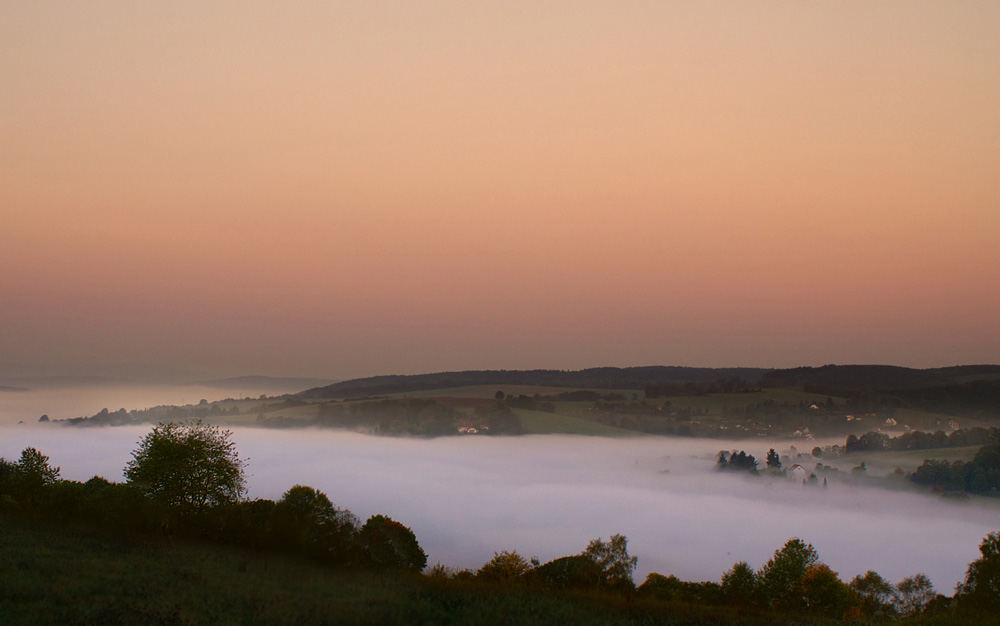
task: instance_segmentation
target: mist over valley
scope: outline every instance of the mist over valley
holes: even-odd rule
[[[249,497],[276,499],[296,483],[315,487],[362,518],[381,512],[410,525],[433,562],[457,569],[479,567],[497,551],[513,550],[545,560],[578,552],[592,539],[620,533],[628,537],[630,550],[639,557],[637,581],[652,571],[686,580],[716,580],[738,560],[759,568],[788,538],[799,537],[815,545],[822,559],[845,580],[871,569],[894,581],[918,572],[927,574],[940,592],[948,593],[960,581],[982,537],[1000,525],[1000,511],[995,502],[945,500],[928,494],[832,483],[825,488],[800,484],[797,480],[716,472],[714,463],[719,450],[745,449],[762,459],[768,446],[786,450],[791,442],[710,440],[648,436],[618,438],[544,435],[433,438],[381,437],[324,429],[279,430],[237,426],[232,437],[242,458],[249,459]],[[97,474],[116,482],[149,425],[79,429],[37,423],[0,427],[0,456],[13,460],[24,447],[36,447],[62,469],[62,478],[84,481]]]

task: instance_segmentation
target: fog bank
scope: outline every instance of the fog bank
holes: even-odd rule
[[[162,405],[179,405],[196,404],[202,399],[214,401],[226,398],[258,397],[261,393],[274,394],[273,388],[259,385],[207,386],[198,384],[180,385],[123,384],[119,385],[69,385],[60,387],[30,388],[25,391],[0,391],[0,426],[17,424],[18,422],[35,423],[43,413],[53,419],[61,419],[91,416],[106,408],[113,412],[123,407],[128,410],[149,408]]]
[[[986,533],[1000,528],[1000,509],[946,501],[929,495],[844,486],[806,487],[794,482],[712,471],[715,452],[732,445],[717,441],[656,438],[622,439],[559,436],[457,437],[428,440],[384,438],[324,430],[290,431],[234,428],[234,440],[242,457],[249,459],[250,496],[276,499],[293,484],[306,484],[326,492],[337,505],[365,518],[376,513],[386,514],[412,527],[432,563],[440,562],[454,568],[478,568],[497,551],[509,549],[545,560],[580,552],[591,539],[621,533],[628,536],[630,553],[639,557],[637,583],[652,571],[689,580],[719,580],[724,571],[741,559],[758,569],[787,539],[796,536],[813,544],[824,561],[846,580],[871,568],[894,582],[920,571],[929,575],[939,592],[951,594]],[[136,443],[149,427],[78,429],[53,426],[22,426],[0,429],[0,456],[14,459],[25,446],[36,446],[61,468],[63,478],[85,480],[97,474],[118,481]]]

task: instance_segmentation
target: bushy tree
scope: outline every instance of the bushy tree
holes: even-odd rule
[[[289,489],[275,505],[273,528],[283,543],[309,555],[341,563],[350,563],[360,560],[357,538],[359,530],[359,519],[348,510],[335,507],[327,495],[309,486],[297,485]]]
[[[419,544],[413,532],[406,526],[384,515],[374,515],[367,520],[360,530],[359,539],[375,565],[381,567],[414,571],[420,571],[426,566],[427,556]]]
[[[637,589],[638,595],[653,597],[664,601],[675,602],[683,602],[693,604],[718,604],[721,598],[720,593],[720,584],[712,582],[695,582],[683,581],[672,575],[666,576],[654,572],[647,575],[646,579]]]
[[[766,466],[775,470],[781,469],[782,465],[781,461],[780,456],[772,447],[768,452],[766,456]]]
[[[6,503],[36,504],[41,497],[43,492],[59,482],[60,468],[50,466],[49,458],[30,446],[22,451],[19,461],[13,463],[0,458],[0,496],[5,496]],[[0,500],[1,506],[4,500]]]
[[[745,561],[740,561],[722,576],[721,591],[723,597],[728,603],[738,605],[747,605],[753,601],[757,588],[757,580],[755,572]]]
[[[777,550],[772,558],[762,569],[757,576],[759,589],[765,603],[774,607],[795,610],[805,608],[805,599],[802,587],[802,582],[809,568],[817,564],[818,555],[814,547],[798,538],[794,538],[787,541],[781,549]]]
[[[558,558],[543,564],[533,570],[533,574],[542,584],[559,588],[592,588],[598,586],[602,573],[599,565],[586,555],[575,555]]]
[[[620,534],[613,534],[607,543],[598,538],[590,542],[582,555],[591,559],[598,567],[600,572],[598,584],[607,586],[634,588],[632,576],[637,564],[637,557],[630,557],[627,548],[627,538]]]
[[[482,566],[476,573],[477,578],[494,582],[507,583],[519,580],[532,569],[532,564],[515,551],[503,551],[495,554],[493,558]]]
[[[198,421],[184,423],[161,423],[141,440],[124,472],[127,481],[151,499],[188,511],[198,511],[217,504],[237,502],[245,495],[245,461],[240,459],[231,438],[231,432]]]
[[[863,575],[856,575],[847,586],[853,591],[860,602],[860,610],[863,615],[877,619],[887,619],[895,616],[896,612],[893,603],[895,595],[895,588],[892,584],[877,573],[869,570]]]
[[[837,617],[844,615],[851,606],[852,602],[852,594],[848,586],[841,581],[836,573],[823,563],[818,563],[807,568],[801,582],[803,601],[808,612]]]
[[[15,470],[18,480],[25,488],[32,489],[53,485],[59,480],[60,468],[48,465],[49,457],[41,453],[32,446],[23,450],[19,461],[16,465]]]
[[[932,584],[928,577],[921,572],[913,576],[905,578],[896,585],[896,591],[894,605],[900,615],[907,617],[919,614],[935,599],[936,594]]]
[[[1000,532],[992,532],[985,537],[980,546],[981,557],[969,565],[964,582],[958,588],[960,603],[980,609],[1000,609]]]

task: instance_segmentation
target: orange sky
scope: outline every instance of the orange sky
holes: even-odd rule
[[[1000,360],[1000,3],[906,2],[502,2],[375,2],[209,3],[195,2],[7,3],[0,28],[0,372],[82,373],[141,363],[215,375],[254,373],[340,377],[453,369],[661,364],[789,366],[830,363],[890,363],[923,367]]]

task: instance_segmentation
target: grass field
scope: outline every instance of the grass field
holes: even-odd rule
[[[161,538],[117,537],[91,530],[35,525],[0,517],[0,622],[5,626],[257,625],[358,625],[497,626],[510,624],[599,626],[711,625],[777,626],[800,622],[737,613],[734,609],[672,604],[638,598],[493,585],[387,572],[382,573],[331,569],[305,560],[225,546]],[[811,624],[830,624],[825,620],[807,620]]]
[[[525,432],[529,434],[563,434],[586,435],[619,437],[626,436],[641,436],[641,433],[617,428],[573,416],[522,409],[511,409],[514,413],[520,416]]]
[[[869,470],[880,473],[888,473],[899,467],[909,474],[914,472],[925,460],[971,461],[982,446],[969,446],[967,447],[944,448],[909,451],[859,452],[844,455],[835,461],[828,464],[839,466],[843,469],[855,466],[864,461]]]

